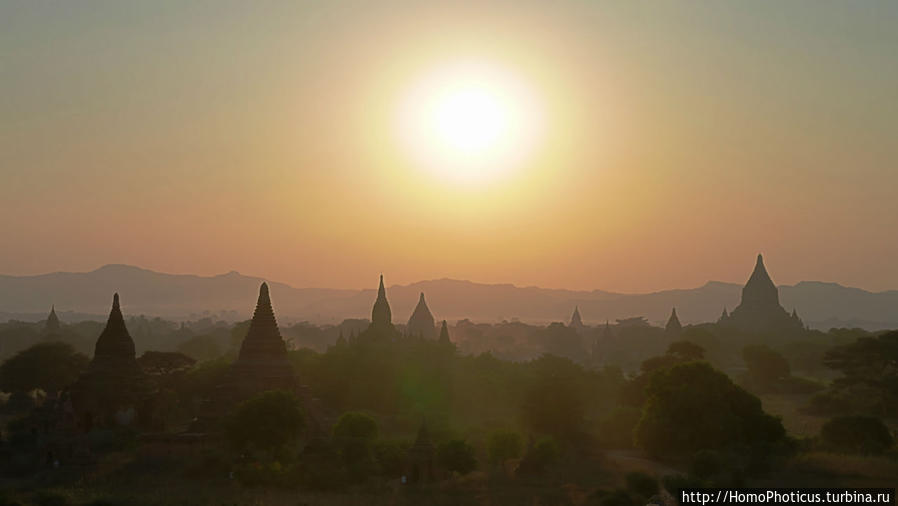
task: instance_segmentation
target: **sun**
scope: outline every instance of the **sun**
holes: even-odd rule
[[[410,86],[400,103],[398,118],[398,132],[404,149],[414,165],[428,171],[442,180],[472,185],[480,185],[497,181],[521,168],[529,158],[537,144],[542,126],[541,108],[534,92],[523,80],[510,71],[499,66],[480,63],[465,63],[444,66],[426,73]]]

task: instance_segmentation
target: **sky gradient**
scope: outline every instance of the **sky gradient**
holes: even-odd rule
[[[550,287],[638,292],[698,286],[709,280],[745,282],[760,251],[777,284],[819,279],[872,290],[898,288],[898,58],[898,2],[851,2],[813,0],[734,2],[365,2],[0,2],[0,274],[91,270],[107,263],[125,263],[165,272],[211,275],[234,270],[300,286],[370,288],[383,272],[389,285],[444,277]],[[478,186],[455,185],[422,169],[403,147],[394,119],[409,87],[423,74],[460,61],[474,61],[509,70],[541,100],[540,139],[523,163],[503,179]]]

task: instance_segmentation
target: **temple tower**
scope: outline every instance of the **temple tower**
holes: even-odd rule
[[[71,388],[71,398],[78,421],[79,428],[86,431],[95,426],[129,425],[149,415],[147,405],[149,393],[148,383],[135,358],[135,346],[126,326],[120,307],[118,293],[114,294],[112,308],[105,327],[96,342],[94,355],[88,368]]]
[[[383,279],[383,275],[381,275],[379,284],[378,293],[375,303],[372,310],[372,325],[380,327],[391,327],[392,323],[391,310],[386,297]]]
[[[441,326],[439,337],[439,342],[443,344],[452,344],[450,339],[446,320],[443,320]]]
[[[432,339],[436,338],[435,320],[426,303],[423,291],[420,295],[419,300],[407,324],[407,331],[410,336],[415,336],[422,337],[426,339]]]
[[[570,320],[569,327],[577,329],[581,329],[585,327],[582,321],[578,306],[576,306]]]
[[[725,311],[718,323],[747,332],[772,332],[802,330],[803,326],[799,319],[791,317],[779,303],[778,290],[768,273],[764,264],[762,255],[759,254],[754,270],[742,291],[742,299],[740,304],[727,316]]]
[[[679,320],[677,315],[676,308],[673,308],[671,314],[667,323],[665,327],[665,331],[667,335],[672,337],[676,337],[680,335],[682,331],[682,326]]]
[[[61,326],[60,321],[57,316],[55,312],[55,305],[51,305],[51,310],[46,321],[44,332],[46,335],[58,334],[60,330]]]
[[[280,333],[272,306],[267,283],[262,283],[253,317],[246,335],[242,342],[239,354],[231,370],[231,378],[238,397],[246,397],[265,390],[281,389],[291,391],[295,389],[294,371],[287,358],[286,345]]]

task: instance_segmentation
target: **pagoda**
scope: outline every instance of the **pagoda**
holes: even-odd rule
[[[668,336],[673,337],[678,337],[682,332],[682,326],[680,322],[675,308],[674,307],[667,323],[665,327],[665,332]]]
[[[97,426],[129,425],[137,421],[145,421],[149,414],[149,399],[150,393],[148,383],[136,360],[134,343],[128,331],[120,307],[119,296],[116,292],[106,326],[97,340],[93,358],[87,369],[71,387],[71,400],[79,428],[85,431]]]
[[[570,320],[569,327],[577,329],[581,329],[585,327],[582,320],[579,310],[578,306],[576,306]]]
[[[804,325],[794,310],[792,316],[780,305],[778,291],[767,271],[763,261],[763,257],[759,253],[754,270],[742,291],[741,303],[728,315],[725,309],[718,323],[721,325],[747,332],[774,332],[804,330]]]
[[[383,328],[392,328],[392,317],[389,302],[387,301],[383,279],[383,275],[380,275],[380,278],[378,292],[372,311],[372,326]]]
[[[420,295],[418,303],[413,312],[407,324],[407,334],[414,337],[421,337],[425,339],[433,339],[437,337],[434,317],[427,306],[423,291]]]
[[[294,371],[288,360],[286,345],[280,333],[271,303],[268,284],[263,282],[261,286],[255,310],[247,333],[242,342],[237,360],[232,366],[230,372],[229,390],[239,400],[247,398],[257,393],[268,390],[283,390],[294,391],[296,387]]]
[[[54,335],[58,334],[61,328],[60,321],[55,312],[55,305],[51,305],[51,310],[46,321],[44,331],[45,335]]]

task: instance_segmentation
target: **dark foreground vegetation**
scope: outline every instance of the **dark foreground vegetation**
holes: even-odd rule
[[[879,334],[835,330],[825,334],[807,331],[775,347],[761,336],[728,335],[714,325],[687,327],[676,336],[652,327],[641,329],[660,353],[643,359],[637,371],[597,362],[588,352],[574,358],[547,353],[526,361],[503,360],[490,353],[464,354],[451,342],[396,334],[340,337],[322,352],[302,346],[289,352],[289,359],[317,413],[291,391],[265,391],[239,404],[203,435],[190,435],[190,424],[203,414],[202,401],[221,383],[235,354],[232,335],[246,334],[245,323],[204,336],[189,336],[175,347],[189,352],[198,341],[218,342],[219,353],[146,352],[137,360],[158,393],[156,411],[161,413],[152,432],[125,426],[98,428],[87,434],[91,457],[84,463],[60,462],[48,452],[54,435],[42,425],[55,394],[80,375],[89,359],[68,343],[44,339],[9,357],[0,368],[0,389],[9,393],[3,405],[4,424],[0,504],[66,505],[71,504],[519,504],[643,504],[651,498],[664,500],[679,487],[703,485],[892,486],[898,471],[894,434],[898,389],[898,332]],[[604,328],[577,331],[562,325],[536,329],[531,339],[570,332],[570,343],[586,341]],[[793,375],[793,364],[800,364],[811,379]],[[817,339],[803,350],[794,343]],[[634,355],[623,343],[608,343]],[[842,343],[817,352],[824,343]]]

